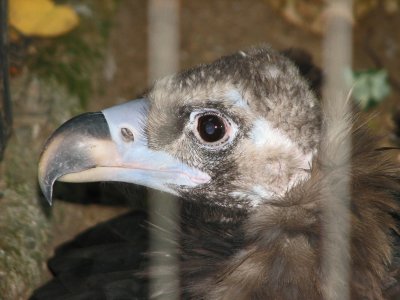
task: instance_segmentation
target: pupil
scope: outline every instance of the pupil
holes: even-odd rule
[[[205,130],[208,135],[213,135],[218,128],[212,123],[211,122],[207,122],[205,125]]]
[[[215,142],[221,139],[225,136],[225,129],[223,120],[219,117],[214,115],[204,115],[199,118],[198,125],[198,131],[202,139],[207,142]]]

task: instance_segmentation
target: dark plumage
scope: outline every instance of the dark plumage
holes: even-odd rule
[[[320,72],[302,55],[292,51],[280,54],[266,47],[238,53],[161,80],[140,100],[123,107],[123,113],[117,108],[107,109],[101,114],[83,116],[62,126],[49,141],[42,155],[39,171],[39,179],[45,195],[51,199],[51,190],[54,180],[79,181],[108,180],[137,183],[175,194],[180,198],[181,208],[178,241],[173,240],[173,234],[167,232],[165,241],[178,244],[180,279],[180,295],[186,299],[321,299],[325,293],[322,254],[325,222],[323,212],[327,200],[320,195],[321,187],[330,181],[334,187],[342,183],[341,170],[346,167],[322,159],[321,153],[340,151],[346,132],[340,133],[331,140],[321,139],[321,131],[326,124],[317,99],[321,82]],[[395,196],[399,191],[398,166],[393,163],[386,152],[377,150],[378,142],[358,117],[354,117],[351,133],[352,146],[351,161],[351,226],[350,291],[352,299],[375,299],[394,298],[398,295],[397,269],[397,227],[396,220],[399,210]],[[164,253],[148,253],[148,226],[146,213],[133,212],[92,228],[59,248],[48,264],[55,279],[35,292],[32,299],[137,299],[148,298],[148,278],[168,277],[170,268],[167,261],[154,270],[147,270],[148,259]],[[156,298],[175,292],[164,289]],[[100,127],[88,122],[97,118]]]

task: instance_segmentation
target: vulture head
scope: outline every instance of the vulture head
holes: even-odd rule
[[[268,48],[255,48],[224,57],[210,64],[202,65],[157,81],[142,98],[106,109],[101,112],[84,114],[68,121],[57,130],[48,141],[42,154],[39,167],[39,182],[44,195],[51,202],[53,184],[57,180],[69,182],[116,181],[138,184],[173,194],[190,203],[199,203],[204,207],[213,207],[213,213],[221,211],[219,218],[223,220],[227,211],[244,212],[238,221],[222,227],[217,224],[207,225],[205,220],[193,222],[198,211],[185,212],[181,235],[181,273],[183,294],[195,299],[320,299],[327,294],[322,263],[325,219],[322,212],[327,200],[321,197],[321,184],[332,182],[333,188],[343,180],[336,171],[345,168],[350,176],[350,273],[349,277],[350,295],[352,299],[382,299],[388,288],[397,284],[393,270],[397,270],[394,244],[397,228],[394,216],[398,213],[398,206],[394,195],[399,191],[397,166],[390,162],[385,151],[377,151],[377,140],[371,137],[363,124],[356,119],[350,131],[352,146],[349,168],[323,160],[320,155],[321,149],[333,151],[341,146],[341,139],[350,132],[338,132],[332,141],[324,139],[322,133],[325,122],[316,92],[295,63],[280,53]]]
[[[99,113],[90,113],[79,116],[67,122],[50,138],[41,157],[39,175],[41,188],[49,201],[51,200],[52,186],[55,180],[74,182],[97,181],[119,181],[138,184],[158,189],[195,201],[208,202],[226,207],[252,208],[271,198],[282,196],[299,182],[309,178],[313,157],[316,153],[320,134],[320,108],[316,98],[292,62],[270,49],[254,49],[247,52],[241,52],[221,59],[209,65],[204,65],[157,81],[143,98],[106,109]]]

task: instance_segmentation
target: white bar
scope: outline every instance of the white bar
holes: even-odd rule
[[[150,282],[149,293],[150,299],[157,296],[157,299],[169,299],[167,300],[179,299],[179,261],[175,254],[177,245],[174,241],[180,242],[175,234],[179,226],[177,217],[179,216],[179,206],[176,199],[171,195],[153,190],[149,194],[149,199],[150,221],[158,230],[152,231],[150,237],[150,251],[158,253],[163,253],[150,261],[150,268],[157,273],[161,272],[160,276]],[[149,0],[148,5],[148,66],[149,82],[150,86],[157,79],[169,74],[177,72],[179,67],[179,0]],[[168,268],[161,268],[160,266],[168,264]]]
[[[331,166],[345,166],[336,172],[335,176],[329,175],[326,182],[321,183],[321,194],[325,205],[323,214],[326,227],[323,227],[323,270],[325,283],[323,282],[325,294],[323,299],[336,300],[345,300],[350,298],[350,289],[349,285],[350,273],[350,202],[351,198],[350,191],[350,176],[351,138],[350,133],[352,124],[350,102],[348,98],[349,90],[344,80],[345,68],[351,68],[352,52],[352,0],[331,0],[327,2],[326,19],[326,34],[323,47],[324,51],[324,68],[326,72],[325,85],[323,96],[324,123],[322,141],[327,147],[323,149],[321,154],[324,161]],[[337,138],[339,132],[340,136],[346,135],[340,143]],[[338,177],[343,181],[337,184]]]
[[[149,28],[148,43],[149,54],[148,58],[149,74],[150,85],[155,80],[169,74],[177,72],[179,68],[179,0],[150,0],[148,3],[148,24]]]

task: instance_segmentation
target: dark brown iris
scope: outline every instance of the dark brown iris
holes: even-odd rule
[[[204,115],[200,117],[199,116],[198,122],[197,129],[200,136],[205,142],[210,142],[208,143],[216,142],[222,139],[225,135],[226,131],[224,122],[219,116],[210,114],[212,115]]]

